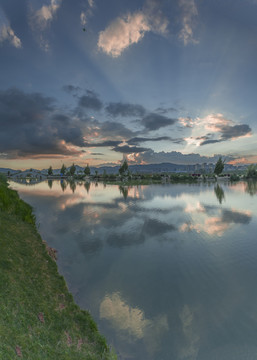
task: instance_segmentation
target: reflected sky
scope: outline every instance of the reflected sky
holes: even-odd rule
[[[256,183],[181,184],[126,187],[82,182],[51,181],[28,186],[12,182],[11,187],[17,189],[22,198],[34,207],[41,235],[49,244],[58,250],[58,266],[77,302],[82,308],[89,309],[99,325],[100,330],[117,350],[120,359],[171,360],[242,359],[239,354],[248,354],[244,359],[256,359],[257,307],[257,247],[256,240],[257,222]]]

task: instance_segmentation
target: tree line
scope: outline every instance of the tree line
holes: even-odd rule
[[[74,163],[71,166],[68,170],[64,164],[63,164],[59,173],[63,176],[65,175],[70,176],[74,176],[76,172],[76,167]],[[225,163],[225,160],[222,159],[222,157],[219,157],[218,161],[216,162],[214,170],[214,174],[218,176],[223,172]],[[125,159],[121,166],[120,165],[119,172],[120,176],[126,176],[130,178],[131,176],[127,160]],[[253,164],[249,166],[246,174],[246,178],[257,178],[257,165]],[[89,176],[91,175],[91,171],[89,166],[88,163],[83,172],[85,176]],[[51,165],[48,170],[48,174],[49,176],[53,175],[53,170]],[[106,170],[104,170],[103,176],[105,179],[108,175],[106,174]],[[95,171],[95,175],[97,178],[98,174],[98,172],[96,169]],[[114,173],[111,175],[115,177]]]

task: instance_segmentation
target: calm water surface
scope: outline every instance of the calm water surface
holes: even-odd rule
[[[58,266],[77,302],[82,308],[90,310],[100,330],[114,347],[122,360],[238,360],[257,360],[257,187],[255,183],[219,184],[198,184],[158,185],[123,188],[113,185],[75,183],[71,184],[57,181],[28,186],[11,182],[11,187],[17,189],[21,197],[34,207],[41,235],[50,245],[58,250]]]

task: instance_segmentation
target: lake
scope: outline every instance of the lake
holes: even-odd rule
[[[257,359],[257,184],[242,182],[232,184],[220,183],[175,184],[126,187],[114,185],[75,183],[68,184],[64,181],[47,181],[34,185],[27,185],[10,182],[11,187],[19,191],[20,197],[33,206],[42,238],[58,251],[58,267],[76,301],[81,308],[89,310],[96,321],[100,331],[115,349],[120,360],[244,360]]]

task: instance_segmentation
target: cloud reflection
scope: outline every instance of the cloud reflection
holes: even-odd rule
[[[169,330],[167,315],[160,315],[150,319],[146,318],[144,311],[137,307],[132,307],[123,299],[119,293],[116,292],[111,294],[107,294],[102,301],[100,305],[100,319],[108,321],[111,326],[115,329],[119,336],[126,339],[126,341],[133,342],[140,340],[143,340],[148,346],[148,351],[152,353],[156,351],[159,345],[159,342],[163,334]]]

